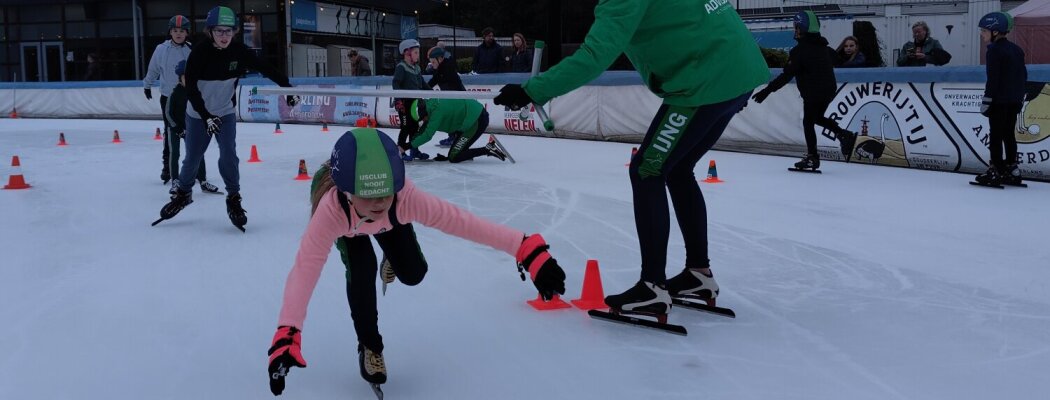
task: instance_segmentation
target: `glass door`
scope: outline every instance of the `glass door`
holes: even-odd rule
[[[36,43],[21,43],[21,49],[22,71],[23,81],[28,82],[32,82],[65,81],[65,64],[63,58],[64,53],[62,42],[38,42]]]

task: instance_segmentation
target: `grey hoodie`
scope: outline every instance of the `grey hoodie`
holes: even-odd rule
[[[188,41],[181,45],[176,45],[170,39],[156,46],[155,50],[150,60],[147,73],[143,82],[145,88],[150,88],[159,78],[161,89],[161,95],[169,98],[174,88],[178,83],[178,77],[175,73],[175,68],[180,61],[187,60],[191,50],[190,44]]]

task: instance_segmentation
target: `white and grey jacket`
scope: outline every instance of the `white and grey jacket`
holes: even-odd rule
[[[176,67],[180,61],[187,60],[191,51],[190,43],[186,42],[182,45],[177,45],[170,39],[158,45],[157,45],[150,60],[146,76],[143,81],[145,88],[151,88],[158,79],[160,81],[161,93],[162,96],[170,97],[173,89],[178,83],[178,77],[175,72]]]

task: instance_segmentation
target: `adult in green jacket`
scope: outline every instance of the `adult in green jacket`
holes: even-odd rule
[[[641,280],[626,292],[606,297],[606,303],[615,311],[667,318],[672,296],[697,297],[713,304],[719,289],[711,274],[708,254],[706,206],[693,172],[695,165],[720,137],[734,115],[744,107],[753,89],[769,80],[769,70],[752,36],[731,4],[725,0],[600,0],[595,9],[595,20],[580,49],[541,75],[532,78],[521,85],[506,85],[495,100],[495,104],[520,107],[533,103],[541,105],[596,78],[622,54],[626,54],[649,89],[664,100],[630,165],[635,217],[642,259]],[[675,277],[666,280],[666,255],[670,220],[665,190],[669,190],[686,246],[685,269]]]

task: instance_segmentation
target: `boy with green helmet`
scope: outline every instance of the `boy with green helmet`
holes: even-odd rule
[[[1022,185],[1020,171],[1018,167],[1017,146],[1014,128],[1026,94],[1027,70],[1025,64],[1025,53],[1020,47],[1007,39],[1006,35],[1013,29],[1013,19],[1009,14],[1001,12],[993,12],[982,17],[978,24],[982,41],[987,43],[986,64],[987,82],[980,112],[989,119],[989,147],[990,153],[988,170],[974,179],[976,183],[989,186],[998,186],[1002,184],[1017,186]]]
[[[399,145],[403,151],[407,152],[412,149],[416,149],[430,141],[436,132],[440,131],[450,133],[452,141],[447,158],[437,156],[434,161],[447,161],[454,163],[470,160],[480,156],[493,156],[505,162],[507,155],[492,141],[482,148],[470,148],[483,134],[489,123],[489,115],[480,102],[472,99],[422,99],[413,101],[410,110],[410,117],[421,124],[420,131],[410,142]]]

